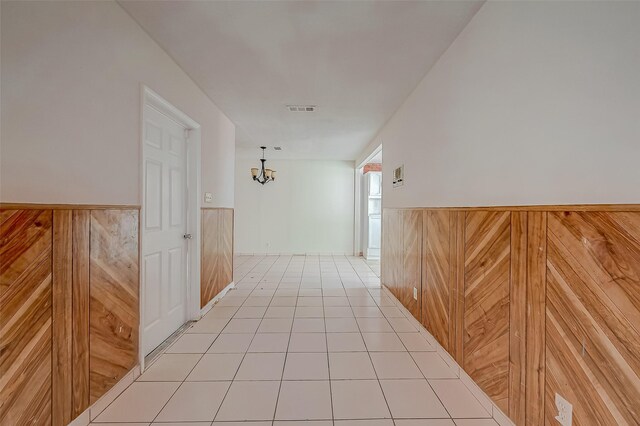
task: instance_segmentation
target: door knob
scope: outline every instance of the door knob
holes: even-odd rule
[[[186,233],[188,234],[184,234],[183,237],[185,239],[192,239],[192,234]]]

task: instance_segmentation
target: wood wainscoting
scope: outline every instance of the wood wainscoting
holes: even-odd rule
[[[608,425],[637,424],[640,417],[640,205],[577,206],[401,209],[383,209],[382,282],[430,332],[505,414],[518,425],[555,424],[555,393],[559,394],[573,404],[573,424],[597,424]],[[416,245],[421,247],[420,264],[409,261],[416,256]],[[412,297],[413,288],[418,289],[420,305]],[[422,216],[421,227],[413,218]]]
[[[32,425],[51,424],[52,388],[52,243],[53,227],[52,212],[41,210],[17,211],[1,210],[0,218],[0,333],[0,425]]]
[[[202,208],[202,231],[201,268],[201,308],[205,306],[233,281],[233,248],[234,214],[233,208]]]
[[[91,212],[90,243],[90,332],[90,403],[94,402],[121,379],[125,374],[137,364],[138,356],[139,300],[139,280],[138,211],[95,210]]]
[[[80,414],[137,364],[139,311],[139,213],[137,208],[109,206],[59,206],[1,205],[0,211],[0,425],[66,425]]]

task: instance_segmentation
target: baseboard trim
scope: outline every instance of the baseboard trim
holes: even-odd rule
[[[132,369],[110,389],[101,397],[97,401],[91,405],[82,413],[68,424],[68,426],[87,426],[94,420],[123,392],[140,376],[140,369],[139,365],[137,365]]]
[[[423,335],[436,350],[436,352],[449,367],[453,370],[464,385],[488,412],[493,420],[497,422],[500,426],[516,426],[508,417],[474,381],[440,343],[431,335],[423,324],[415,318],[397,298],[393,294],[386,284],[381,284],[382,291],[386,293],[392,300],[395,304],[397,308],[403,312],[406,318],[414,324],[418,328],[418,332]]]
[[[234,256],[346,256],[350,257],[354,256],[353,252],[305,252],[301,253],[297,252],[281,252],[277,253],[273,252],[265,253],[267,252],[245,253],[239,252],[234,254]]]
[[[138,364],[132,369],[109,390],[93,404],[88,407],[87,409],[71,422],[67,426],[87,426],[99,416],[106,408],[140,376],[141,372],[140,366]],[[201,309],[200,314],[201,318],[223,297],[236,286],[233,280],[217,295]]]
[[[222,290],[210,301],[201,309],[200,314],[200,318],[202,318],[208,311],[212,309],[215,304],[223,297],[225,296],[227,292],[235,288],[235,282],[233,281],[230,283]]]

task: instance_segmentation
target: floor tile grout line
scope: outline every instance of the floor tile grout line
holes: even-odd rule
[[[450,420],[451,419],[453,418],[449,410],[445,405],[438,394],[433,387],[428,379],[425,377],[427,384],[438,400],[449,416]],[[394,295],[391,295],[395,300],[394,304],[395,303],[400,303],[400,302]],[[410,353],[402,341],[399,336],[397,336],[407,351],[410,355]],[[421,372],[422,373],[421,369],[419,369]],[[440,356],[439,353],[438,356]],[[395,334],[397,335],[397,333]],[[393,299],[392,300],[393,302]],[[415,363],[415,360],[414,361]],[[423,375],[424,377],[424,374]]]
[[[205,354],[201,354],[200,358],[198,360],[186,376],[184,381],[183,379],[174,391],[150,423],[153,423],[157,417],[164,408],[177,392],[180,388],[188,376],[192,372],[195,367],[200,361]],[[111,405],[127,390],[136,383],[145,383],[148,381],[139,381],[139,379],[142,375],[142,374],[135,379],[115,398],[104,408],[96,418],[96,419],[105,412],[106,412]],[[185,334],[186,334],[186,328],[181,335],[159,355],[157,360],[152,363],[155,364],[159,358],[166,354],[166,350],[170,348],[174,344]],[[162,381],[162,383],[178,383],[173,381],[168,382]]]
[[[184,384],[189,375],[191,374],[197,365],[202,359],[207,352],[211,347],[216,340],[217,340],[224,330],[224,327],[201,356],[198,361],[190,371],[185,378],[176,389],[158,412],[154,418],[151,423],[155,422],[155,421],[163,410],[164,410],[168,403],[171,401],[178,391]],[[212,424],[217,414],[220,409],[233,382],[233,378],[229,383],[227,389],[213,418],[211,421]],[[225,329],[229,324],[233,316],[226,322]],[[243,355],[243,359],[239,365],[234,376],[234,378],[244,359]],[[238,307],[234,314],[235,315],[239,309]],[[183,335],[185,334],[187,333],[183,333]],[[246,357],[246,351],[245,354]],[[253,342],[253,337],[252,340]]]
[[[430,382],[426,377],[420,368],[418,367],[419,370],[423,376],[427,383],[427,384],[434,394],[451,419],[453,418],[451,414],[443,402],[440,397],[432,386]],[[408,349],[402,340],[399,336],[397,336],[398,333],[394,331],[394,332],[405,348],[405,349],[409,354],[416,365],[417,366],[413,357]],[[394,296],[395,300],[396,299],[394,303],[399,303],[399,300]],[[447,362],[443,360],[443,362],[445,362],[446,363]],[[376,372],[376,377],[377,375],[377,370]],[[438,356],[440,356],[439,353]],[[374,369],[375,371],[375,366]],[[458,379],[459,381],[459,376]],[[386,400],[386,395],[385,398]],[[395,425],[395,420],[394,423]]]
[[[327,330],[326,321],[326,308],[323,299],[322,301],[323,317],[323,321],[325,333],[325,341],[327,352],[327,372],[329,380],[329,392],[331,411],[331,415],[332,421],[335,425],[335,414],[333,400],[333,392],[331,378],[331,372],[329,354],[328,334]]]
[[[244,353],[241,361],[238,366],[234,375],[228,386],[226,391],[213,417],[212,421],[212,425],[218,415],[225,401],[241,367],[245,359],[249,349],[257,333],[254,333],[252,338],[247,347],[247,349]],[[256,328],[256,332],[262,322],[262,319]],[[270,270],[273,264],[265,272],[265,274]],[[256,284],[255,288],[260,284]]]
[[[379,310],[382,307],[380,297],[388,297],[396,306],[399,310],[399,301],[391,294],[387,294],[383,288],[382,291],[373,291],[372,292],[373,288],[363,287],[352,287],[346,288],[343,280],[341,277],[341,284],[342,289],[345,293],[349,302],[349,306],[353,308],[353,304],[349,298],[350,297],[358,296],[358,292],[351,292],[348,294],[345,292],[349,289],[363,288],[366,289],[368,294],[373,297]],[[201,381],[191,381],[187,379],[192,373],[195,368],[201,361],[207,353],[206,351],[203,353],[194,355],[199,355],[198,360],[195,365],[191,368],[185,377],[182,381],[170,381],[170,383],[180,383],[175,391],[169,399],[169,401],[174,398],[176,392],[183,386],[185,382],[203,382]],[[279,282],[275,287],[269,286],[272,291],[270,300],[273,300],[279,290],[295,289],[292,284],[296,284],[293,281],[285,283],[288,285],[281,287],[283,283],[282,277]],[[286,354],[288,355],[289,351],[289,347],[291,340],[291,335],[293,332],[293,326],[295,322],[297,311],[298,303],[296,303],[294,307],[294,314],[292,319],[291,317],[291,325],[289,329],[289,337]],[[327,363],[329,354],[328,345],[328,338],[327,334],[326,325],[327,318],[325,312],[325,307],[323,301],[322,305],[324,325],[325,325],[325,342],[327,346],[326,355],[327,353]],[[258,328],[252,333],[245,333],[248,334],[252,334],[252,338],[250,344],[255,338],[260,326],[265,319],[264,314],[262,318],[253,318],[256,319],[261,319],[258,323]],[[424,373],[420,370],[422,375],[429,385],[434,392],[436,396],[447,412],[448,411],[431,385],[430,381],[426,377]],[[276,261],[270,262],[270,264],[266,271],[261,272],[262,276],[259,278],[262,279],[277,263],[277,259]],[[403,352],[408,352],[413,360],[414,364],[417,364],[413,356],[406,343],[400,339],[401,343],[405,349]],[[331,286],[323,287],[321,281],[320,294],[323,295],[323,289],[327,288],[337,288],[334,280],[330,280]],[[302,288],[302,281],[298,281],[295,288],[296,293],[296,297],[300,297],[300,291]],[[338,275],[342,271],[341,267],[337,264],[335,260],[335,256],[333,256],[333,263],[335,267],[332,271],[331,273],[335,273],[333,271],[338,271]],[[362,330],[360,324],[357,320],[360,318],[368,318],[366,317],[355,317],[355,314],[353,317],[360,331],[359,334],[362,335]],[[256,282],[251,282],[252,288],[252,292],[256,290],[259,286],[261,281]],[[280,388],[282,385],[282,381],[284,381],[284,370],[286,367],[286,361],[283,368],[280,384]],[[448,366],[452,367],[447,361],[443,359],[442,355],[436,351],[439,357]],[[252,293],[246,294],[243,293],[244,299],[242,306],[246,303],[246,300],[250,295]],[[398,339],[400,332],[393,327],[393,332]],[[441,379],[446,381],[451,380],[460,380],[459,376],[455,378],[447,378]],[[391,317],[384,315],[380,317],[376,316],[374,317],[379,318],[384,318],[388,322]],[[371,357],[371,352],[368,347],[366,347],[369,358],[373,365]],[[408,320],[408,316],[404,311],[400,310],[400,312],[404,315],[404,319]],[[376,370],[376,376],[378,380],[379,385],[381,386],[380,380],[381,380]],[[226,320],[227,324],[234,316],[227,318],[221,318]],[[249,352],[250,353],[248,348],[243,355],[243,360]],[[423,338],[422,333],[422,328],[416,332]],[[329,381],[331,385],[331,380],[330,367],[328,364],[329,372]],[[217,333],[215,339],[214,337],[214,342],[219,338],[221,333]],[[353,286],[354,282],[349,278],[349,285]],[[221,402],[220,407],[226,397],[226,393]],[[384,396],[387,403],[388,408],[390,409],[386,400],[386,395],[384,395],[384,391],[382,391]],[[289,265],[291,262],[293,258],[289,257]],[[354,264],[350,261],[349,261],[352,269]],[[166,403],[160,411],[164,410]],[[254,265],[254,269],[255,268],[261,265]],[[332,404],[333,402],[333,398],[331,394],[331,398]],[[286,268],[283,277],[288,269]],[[182,333],[182,335],[187,334],[185,329],[185,333]],[[275,421],[275,412],[274,415],[274,419],[271,421]],[[479,417],[482,418],[492,418],[490,417]],[[302,274],[304,275],[304,265]],[[209,333],[199,333],[202,334],[211,334]],[[491,413],[485,413],[490,416]],[[157,415],[156,417],[153,421],[157,420]],[[236,368],[236,376],[238,370]],[[241,307],[236,307],[237,310]],[[429,344],[428,339],[425,339]],[[396,380],[403,380],[401,379],[393,379]],[[333,411],[333,404],[332,405],[332,413]],[[207,352],[211,346],[210,344]],[[235,381],[235,375],[233,381],[231,382]],[[134,383],[140,381],[136,380]],[[150,382],[156,382],[154,381],[147,381]],[[361,277],[359,281],[362,281]],[[333,414],[332,417],[336,417]],[[322,270],[321,273],[321,278],[322,276]],[[220,408],[218,406],[218,411]],[[212,382],[216,382],[215,380]]]
[[[175,380],[152,380],[137,383],[208,383],[229,382],[232,379],[212,379],[208,380],[187,380],[183,381]],[[292,352],[292,354],[320,354],[324,355],[339,354],[356,354],[365,353],[368,351],[344,351],[342,352]],[[414,378],[407,377],[403,378],[382,378],[379,380],[409,381],[422,380],[422,378],[416,377]],[[310,381],[319,382],[328,380],[324,378],[320,379],[311,379],[306,378],[302,379],[284,379],[283,381],[289,382]],[[331,381],[348,381],[371,380],[375,380],[372,378],[332,378]],[[279,381],[276,379],[235,379],[232,381],[247,382]],[[433,378],[425,380],[450,381],[452,382],[460,379],[452,378]],[[271,352],[268,354],[284,354],[284,352]],[[235,353],[236,355],[240,355],[240,353]],[[233,354],[224,354],[228,356]]]
[[[292,330],[290,331],[283,365],[278,390],[278,395],[277,395],[272,418],[272,425],[275,424],[278,405],[282,388],[282,384],[286,367],[288,357],[290,342],[291,344]],[[294,313],[292,322],[291,326],[291,330],[293,329],[293,323],[295,320],[295,313],[298,306],[294,306]],[[285,269],[285,273],[292,261],[293,257],[291,257]],[[277,287],[278,289],[282,281],[281,279]],[[299,289],[298,291],[296,294],[299,294]],[[296,297],[296,303],[297,301],[297,295]],[[304,271],[304,265],[303,268]]]
[[[377,372],[373,363],[373,360],[370,353],[369,348],[363,336],[363,341],[366,349],[367,355],[371,364],[373,370],[381,393],[385,401],[389,415],[395,425],[394,417],[387,399],[387,397],[383,389]],[[357,327],[362,335],[361,327],[360,329],[360,324],[356,320]]]

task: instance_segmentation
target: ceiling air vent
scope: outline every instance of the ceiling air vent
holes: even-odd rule
[[[278,146],[276,146],[275,145],[274,150],[278,151],[282,151],[282,147]]]
[[[317,107],[316,105],[286,105],[287,109],[291,112],[315,112]]]

